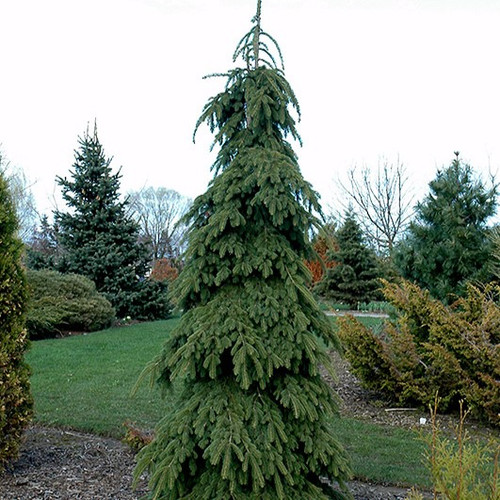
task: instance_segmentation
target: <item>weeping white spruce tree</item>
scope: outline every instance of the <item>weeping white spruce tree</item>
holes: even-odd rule
[[[235,53],[235,60],[241,56],[247,66],[228,71],[226,88],[207,103],[196,127],[207,121],[220,148],[214,165],[215,175],[206,193],[197,198],[187,217],[190,223],[186,264],[174,290],[185,311],[178,326],[150,367],[163,388],[180,379],[182,388],[177,400],[157,427],[155,440],[139,453],[136,475],[149,471],[151,498],[167,500],[291,499],[316,500],[344,497],[329,485],[329,480],[342,486],[349,475],[348,458],[334,436],[336,405],[329,388],[320,376],[319,365],[331,368],[330,360],[320,341],[337,347],[337,337],[305,285],[310,276],[302,261],[312,252],[307,231],[319,223],[311,213],[320,209],[317,196],[301,175],[296,156],[286,136],[300,140],[288,106],[300,111],[294,94],[270,51],[276,48],[282,68],[281,54],[275,40],[260,29],[260,0],[252,30],[242,39]]]

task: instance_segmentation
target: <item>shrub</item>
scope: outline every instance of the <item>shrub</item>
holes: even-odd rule
[[[447,307],[414,284],[404,281],[400,284],[391,284],[385,281],[383,292],[386,298],[397,310],[396,319],[386,322],[380,334],[372,332],[352,317],[339,318],[339,335],[346,349],[346,354],[355,372],[365,384],[382,392],[403,404],[418,404],[426,406],[432,403],[435,394],[439,391],[443,411],[457,409],[460,400],[465,399],[476,416],[488,418],[495,425],[500,424],[500,309],[495,301],[500,291],[499,287],[493,284],[481,289],[469,284],[466,296],[458,299],[452,306]]]
[[[162,258],[155,261],[151,272],[150,279],[153,281],[166,281],[171,282],[175,280],[178,276],[179,272],[178,268],[174,266],[171,260],[166,258]]]
[[[444,500],[500,500],[500,478],[498,472],[498,464],[500,449],[498,442],[486,445],[479,442],[473,442],[464,427],[467,412],[464,412],[462,404],[460,404],[460,418],[453,440],[442,435],[437,424],[437,401],[431,412],[432,433],[423,438],[429,447],[426,457],[432,480],[434,497]],[[413,489],[406,500],[423,500],[423,496]]]
[[[32,295],[27,317],[27,327],[32,339],[54,336],[62,331],[74,330],[79,331],[94,331],[110,326],[114,318],[114,310],[109,301],[96,291],[94,283],[87,278],[74,274],[63,274],[55,271],[43,270],[38,271],[28,270],[27,276]]]
[[[137,284],[133,293],[129,294],[130,304],[128,308],[130,315],[133,319],[150,321],[155,320],[166,319],[170,317],[172,310],[172,304],[169,299],[168,292],[168,281],[162,281],[144,280]]]
[[[383,313],[391,315],[395,314],[396,310],[392,305],[387,302],[379,301],[373,301],[366,303],[358,303],[358,311],[363,311],[377,313]]]
[[[27,296],[26,280],[21,264],[22,244],[16,235],[17,223],[13,203],[3,176],[0,173],[0,472],[4,469],[5,465],[17,456],[22,433],[31,418],[33,405],[29,382],[29,368],[24,359],[24,354],[29,345],[24,324],[24,315]]]
[[[153,433],[144,431],[136,427],[133,423],[127,421],[123,424],[126,429],[125,435],[122,441],[131,448],[132,451],[136,453],[152,442],[153,438]]]

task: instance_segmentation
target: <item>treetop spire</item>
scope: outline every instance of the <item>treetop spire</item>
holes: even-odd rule
[[[248,69],[256,69],[260,66],[266,66],[273,69],[284,70],[284,64],[281,50],[275,39],[261,28],[261,10],[262,0],[258,0],[256,14],[252,19],[253,27],[239,42],[233,56],[234,63],[241,56],[246,63]],[[278,56],[279,66],[275,57],[272,52],[276,52]]]
[[[255,70],[258,66],[259,56],[260,33],[261,29],[260,22],[261,24],[261,0],[258,0],[257,7],[257,11],[255,16],[253,19],[254,24],[255,22],[254,31],[253,47],[255,59]]]

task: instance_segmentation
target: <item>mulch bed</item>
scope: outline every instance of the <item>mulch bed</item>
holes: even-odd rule
[[[78,432],[34,426],[27,430],[19,459],[10,470],[0,477],[0,499],[5,500],[102,499],[136,500],[146,492],[145,481],[141,482],[137,491],[133,491],[131,487],[134,464],[134,456],[130,449],[118,440]]]
[[[26,433],[25,440],[19,460],[0,479],[0,500],[138,500],[148,491],[145,479],[141,480],[136,490],[131,488],[134,465],[134,455],[128,447],[119,441],[94,435],[37,426],[32,426]],[[394,487],[357,482],[353,482],[348,485],[356,500],[403,500],[408,490]]]

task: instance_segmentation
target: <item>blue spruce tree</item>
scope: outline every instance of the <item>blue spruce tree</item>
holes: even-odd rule
[[[94,281],[97,289],[110,301],[119,317],[131,316],[137,319],[155,319],[168,317],[171,309],[162,283],[145,280],[150,258],[147,246],[139,241],[139,225],[126,213],[126,202],[120,201],[120,172],[113,173],[110,165],[111,159],[107,158],[99,141],[96,126],[92,135],[87,131],[83,138],[79,138],[80,147],[75,153],[75,159],[70,179],[58,177],[57,182],[61,186],[63,199],[71,210],[66,212],[55,211],[55,222],[58,228],[57,240],[63,250],[56,269],[83,275]]]

